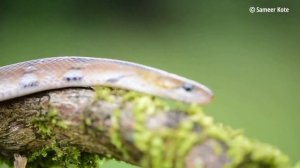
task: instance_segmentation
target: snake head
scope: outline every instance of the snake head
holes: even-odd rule
[[[187,79],[183,77],[173,74],[162,75],[156,82],[158,86],[157,86],[165,96],[166,94],[168,98],[188,103],[203,104],[207,104],[211,102],[214,96],[213,95],[212,91],[207,87],[195,81]]]

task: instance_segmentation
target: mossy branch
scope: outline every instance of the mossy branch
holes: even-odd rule
[[[40,167],[52,165],[87,167],[97,167],[103,158],[113,158],[143,167],[163,168],[193,168],[204,167],[208,168],[229,167],[290,167],[288,158],[278,150],[268,145],[247,138],[238,131],[214,122],[212,118],[204,114],[199,106],[182,104],[130,91],[105,87],[92,88],[73,88],[49,91],[0,103],[0,140],[1,156],[7,161],[12,161],[14,154],[20,154],[27,157],[30,167]]]

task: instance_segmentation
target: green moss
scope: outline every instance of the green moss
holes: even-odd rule
[[[112,102],[114,100],[113,97],[112,92],[112,88],[107,87],[103,87],[97,86],[94,88],[96,95],[96,100],[103,100],[108,102]]]
[[[234,167],[245,166],[243,167],[249,166],[253,167],[253,165],[256,165],[256,167],[278,167],[282,168],[289,167],[289,160],[287,156],[283,154],[277,149],[267,144],[262,143],[254,140],[250,140],[243,136],[244,135],[239,135],[239,136],[232,138],[232,140],[227,142],[228,146],[229,146],[228,155],[230,156],[231,160],[227,167]]]
[[[90,167],[96,168],[100,168],[107,160],[107,158],[96,154],[84,153],[86,154],[81,155],[81,163],[82,167],[87,168],[92,168]]]
[[[45,138],[47,137],[51,137],[52,133],[52,129],[55,127],[63,129],[67,129],[67,126],[63,121],[58,115],[58,113],[57,109],[53,108],[50,108],[46,115],[36,117],[32,119],[32,122],[33,126],[37,128],[40,135]]]
[[[124,158],[128,160],[129,159],[129,155],[124,145],[123,144],[122,139],[120,133],[120,109],[116,109],[112,112],[111,119],[111,126],[109,130],[109,132],[111,139],[111,143],[122,153]],[[116,89],[105,87],[95,87],[96,96],[96,100],[95,101],[99,100],[103,100],[109,102],[113,102],[114,98],[113,94],[114,95],[121,95],[127,92],[124,92],[126,91],[120,89]],[[101,131],[103,130],[102,126],[96,126],[100,132]]]
[[[74,167],[75,168],[79,166],[82,167],[94,167],[99,166],[101,158],[96,154],[83,153],[76,147],[69,144],[60,145],[56,142],[55,135],[53,135],[53,129],[67,129],[67,126],[59,116],[56,108],[50,108],[46,115],[33,118],[32,122],[33,126],[37,128],[39,133],[45,140],[48,139],[51,143],[47,145],[41,149],[33,152],[28,155],[28,163],[29,167],[66,167],[70,168]],[[86,124],[90,123],[88,119],[83,122]]]
[[[171,106],[167,106],[170,101],[166,101],[146,95],[130,92],[124,95],[124,99],[128,102],[129,101],[133,104],[134,126],[134,144],[145,154],[140,164],[144,167],[182,167],[183,161],[184,156],[189,149],[196,143],[200,143],[202,139],[201,137],[194,133],[192,131],[194,124],[193,118],[188,118],[186,122],[181,122],[176,129],[172,128],[163,127],[158,130],[149,130],[146,126],[146,120],[150,117],[157,114],[158,112],[170,110],[172,108],[176,109],[181,108],[186,108],[187,106],[183,104],[173,102]],[[177,164],[173,165],[175,158]]]
[[[122,139],[120,133],[120,123],[119,125],[120,117],[120,111],[119,109],[115,109],[111,118],[111,126],[109,131],[111,139],[111,143],[120,151],[121,151],[125,159],[129,159],[129,155],[127,151],[122,142]]]
[[[55,141],[54,140],[52,144],[41,149],[30,154],[28,158],[28,166],[31,167],[64,167],[71,168],[82,167],[86,168],[93,167],[98,167],[102,164],[104,159],[101,160],[99,155],[95,154],[80,152],[80,150],[73,146],[69,146],[67,145],[63,147],[59,147]]]

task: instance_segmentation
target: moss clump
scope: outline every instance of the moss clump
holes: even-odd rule
[[[55,127],[63,129],[67,129],[67,126],[63,121],[58,115],[58,113],[57,109],[53,108],[50,108],[46,115],[36,117],[32,119],[32,125],[38,129],[38,133],[44,138],[53,136],[52,135],[52,129]]]
[[[263,143],[253,140],[251,140],[247,138],[242,135],[237,135],[239,136],[234,137],[229,141],[227,143],[229,147],[228,154],[230,156],[231,160],[230,165],[229,163],[227,167],[272,167],[285,168],[290,167],[289,164],[289,160],[287,156],[283,154],[277,149],[267,144]]]
[[[92,154],[88,153],[80,152],[76,147],[72,146],[59,147],[56,142],[55,143],[54,140],[52,144],[32,153],[28,158],[28,166],[31,167],[54,167],[61,167],[74,168],[81,167],[85,168],[94,167],[100,167],[100,166],[103,162],[104,158],[100,159],[100,156],[96,154]]]
[[[193,111],[186,109],[191,107],[181,104],[174,104],[174,103],[170,106],[168,106],[168,101],[144,95],[140,95],[130,99],[133,105],[133,112],[135,121],[134,130],[134,142],[136,145],[144,154],[141,164],[144,167],[160,167],[169,168],[174,167],[178,168],[183,167],[184,157],[186,153],[190,150],[193,145],[200,143],[204,140],[204,134],[199,134],[194,132],[195,125],[198,121],[196,117],[202,114],[201,108],[197,108],[198,111],[193,116],[192,113]],[[159,129],[151,130],[146,126],[147,119],[151,118],[153,116],[158,115],[159,112],[174,111],[178,111],[179,108],[182,113],[189,114],[191,116],[186,115],[184,121],[177,124],[176,128],[172,128],[163,126]]]
[[[66,167],[70,168],[85,167],[99,167],[102,163],[101,159],[100,159],[99,155],[82,152],[76,147],[68,144],[61,145],[56,142],[55,136],[53,133],[53,129],[57,128],[60,129],[67,129],[68,127],[59,116],[56,108],[50,108],[46,115],[33,118],[32,123],[34,127],[38,129],[38,133],[45,139],[49,140],[50,144],[47,145],[41,149],[33,152],[28,155],[28,167]]]
[[[118,150],[122,152],[124,158],[127,160],[129,159],[129,155],[126,148],[125,147],[122,142],[123,138],[121,137],[120,130],[120,123],[119,125],[120,117],[120,111],[119,109],[115,109],[111,118],[111,126],[109,132],[111,138],[111,142]]]

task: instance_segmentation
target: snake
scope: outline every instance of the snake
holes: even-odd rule
[[[166,71],[136,63],[114,59],[72,56],[64,56],[60,57],[54,57],[32,60],[4,66],[0,67],[0,102],[2,102],[16,98],[44,91],[73,87],[83,87],[104,86],[129,90],[177,101],[187,103],[193,103],[202,105],[211,102],[213,95],[212,91],[207,87],[200,83]]]

